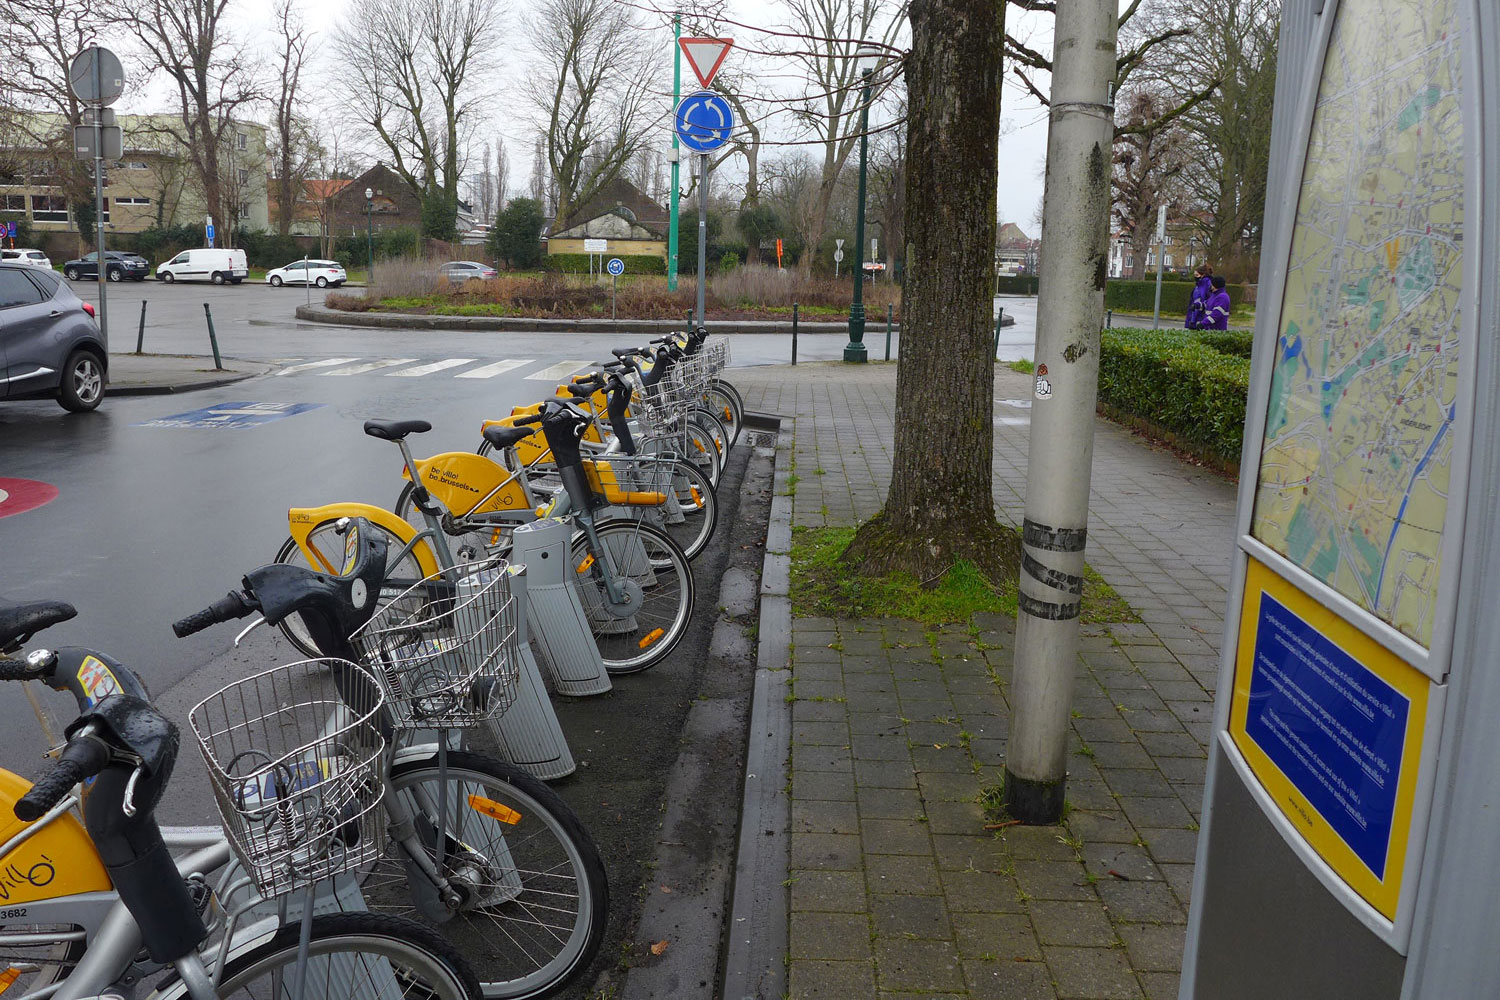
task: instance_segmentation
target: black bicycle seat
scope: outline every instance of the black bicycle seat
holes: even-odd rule
[[[11,602],[0,600],[0,652],[18,646],[36,632],[76,617],[77,611],[73,606],[64,602],[53,601]]]
[[[489,426],[483,429],[482,435],[486,441],[496,448],[507,448],[534,434],[538,430],[536,426],[523,427]]]
[[[385,420],[371,419],[364,422],[364,430],[368,435],[388,441],[398,441],[413,433],[423,433],[431,430],[431,424],[424,420]]]

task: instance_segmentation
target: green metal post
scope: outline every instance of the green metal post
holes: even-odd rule
[[[216,370],[223,370],[223,367],[218,346],[209,303],[204,303],[204,306],[211,346],[215,362],[215,366]]]
[[[993,357],[998,358],[998,342],[1003,324],[1003,307],[999,309],[996,319],[994,338],[994,344],[992,352]]]
[[[677,287],[679,228],[679,169],[680,149],[675,127],[675,111],[681,96],[681,49],[677,42],[680,37],[680,15],[674,15],[674,81],[673,102],[674,124],[672,142],[674,154],[670,169],[670,199],[667,274],[667,289],[674,292]]]
[[[137,345],[135,353],[138,355],[142,353],[143,347],[144,330],[147,307],[147,301],[143,300],[142,302]]]
[[[791,364],[795,367],[797,360],[799,309],[798,303],[794,301],[793,305],[792,320],[792,335],[791,358]]]
[[[860,122],[860,161],[857,193],[855,247],[853,272],[854,276],[854,288],[849,317],[849,341],[844,350],[844,362],[865,363],[869,357],[863,339],[865,328],[865,308],[863,303],[865,207],[867,168],[867,139],[871,68],[865,68],[861,73],[863,81]]]
[[[367,296],[373,287],[373,237],[372,216],[373,204],[372,200],[367,199],[367,246],[368,256],[366,290]]]
[[[893,322],[893,304],[888,303],[887,310],[886,336],[885,343],[885,360],[889,361],[891,357],[891,346]]]

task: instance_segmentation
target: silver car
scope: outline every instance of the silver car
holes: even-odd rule
[[[54,398],[67,410],[80,413],[97,408],[105,393],[108,357],[95,318],[94,306],[80,300],[54,272],[16,263],[0,263],[0,400]]]

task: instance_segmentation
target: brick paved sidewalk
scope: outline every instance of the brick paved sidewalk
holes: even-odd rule
[[[981,794],[999,780],[1007,723],[1014,622],[984,615],[972,627],[925,628],[911,621],[796,619],[792,631],[792,682],[790,995],[794,998],[1168,998],[1176,995],[1221,634],[1235,500],[1233,486],[1102,420],[1097,427],[1088,560],[1139,612],[1145,624],[1086,627],[1075,697],[1067,817],[1062,827],[985,829]],[[848,525],[879,510],[890,475],[895,366],[809,365],[734,371],[749,407],[794,417],[795,525]],[[996,500],[1001,518],[1020,522],[1029,412],[1029,378],[1001,369],[995,383],[996,415]]]

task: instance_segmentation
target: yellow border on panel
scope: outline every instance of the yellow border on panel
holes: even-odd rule
[[[1280,811],[1320,857],[1355,891],[1381,914],[1394,921],[1404,873],[1431,683],[1430,679],[1258,561],[1248,558],[1228,732],[1249,766]],[[1250,684],[1262,594],[1268,594],[1410,701],[1384,880],[1378,878],[1246,732]]]

